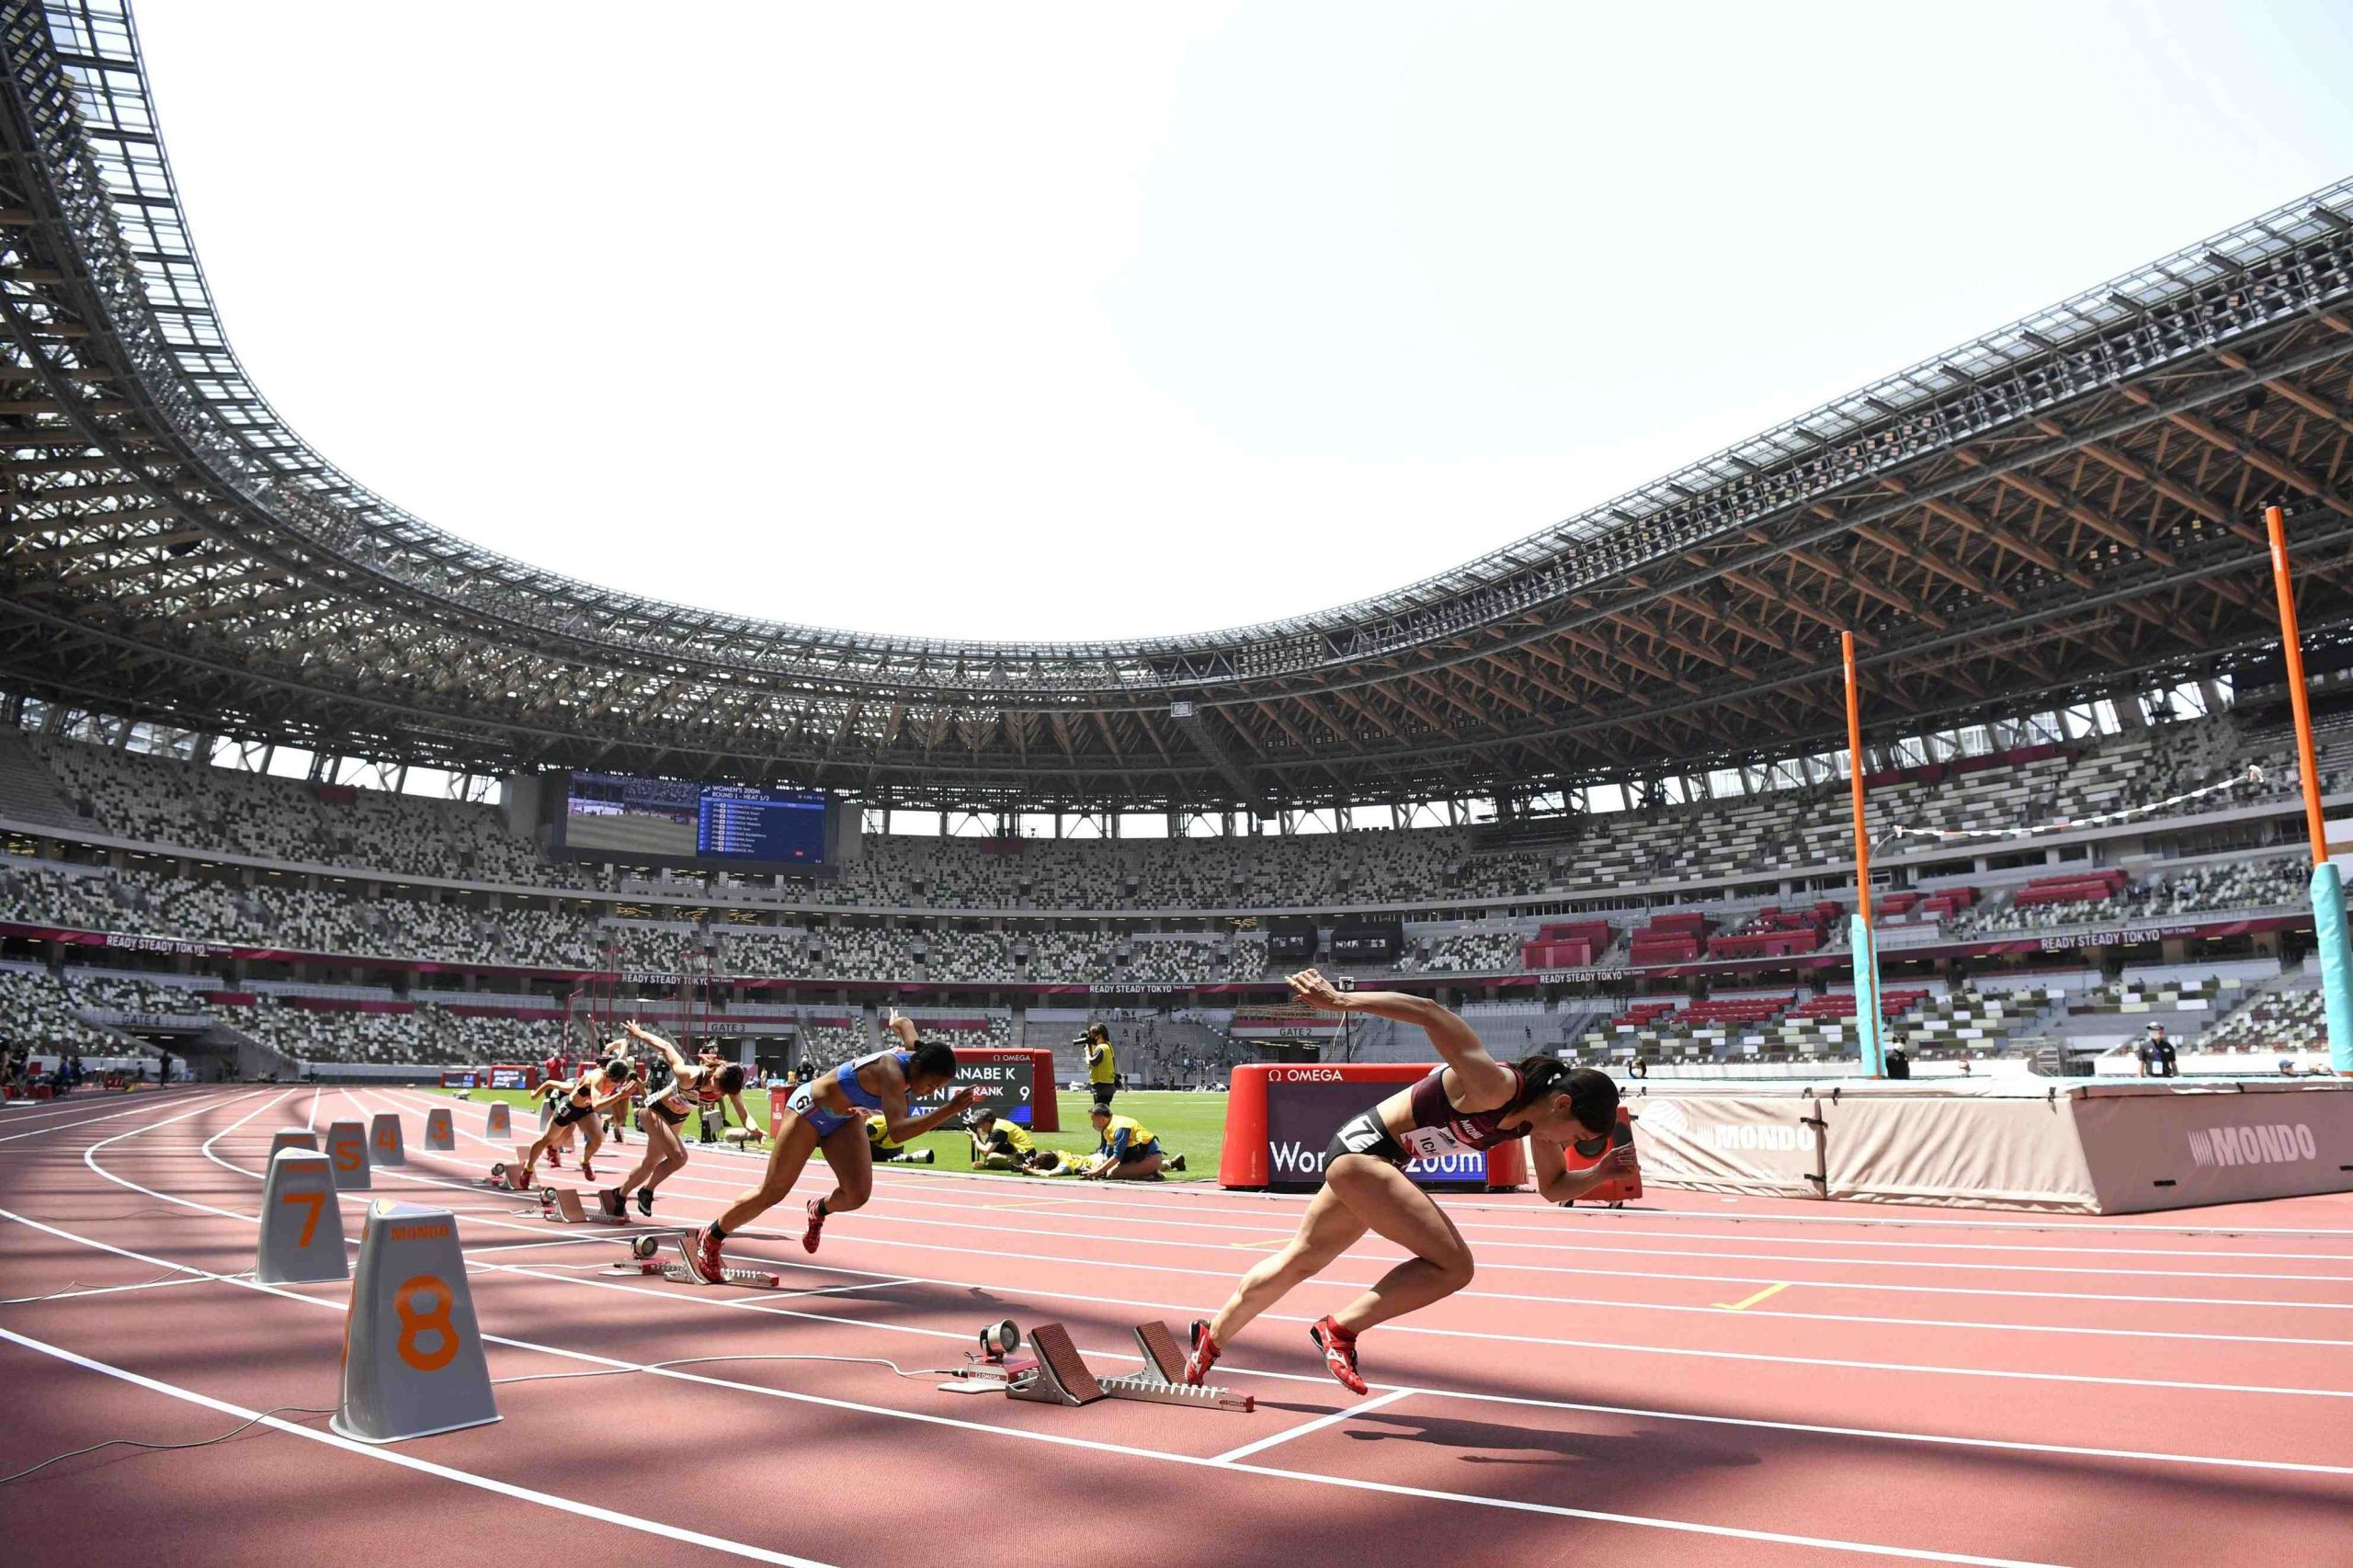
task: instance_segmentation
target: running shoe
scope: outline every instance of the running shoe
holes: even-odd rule
[[[819,1248],[822,1229],[827,1216],[823,1199],[811,1199],[806,1206],[808,1221],[802,1240],[804,1250],[813,1255]]]
[[[707,1227],[689,1230],[678,1237],[678,1249],[688,1270],[699,1282],[707,1284],[722,1282],[724,1266],[720,1244]]]
[[[1185,1155],[1180,1153],[1173,1155],[1165,1163],[1164,1169],[1181,1173],[1187,1169]]]
[[[627,1205],[625,1199],[619,1189],[600,1189],[597,1195],[600,1207],[606,1215],[617,1217],[625,1217]]]
[[[1200,1386],[1222,1352],[1210,1334],[1210,1324],[1204,1320],[1197,1320],[1190,1325],[1191,1347],[1183,1373],[1185,1382],[1191,1386]]]
[[[586,1181],[594,1181],[596,1177],[589,1161],[584,1157],[581,1163],[581,1171],[582,1178]]]
[[[1341,1384],[1358,1395],[1369,1393],[1369,1388],[1358,1370],[1356,1337],[1340,1327],[1332,1316],[1327,1315],[1310,1329],[1311,1337],[1324,1355],[1327,1369]]]
[[[551,1168],[562,1168],[562,1149],[551,1146],[545,1156]]]
[[[654,1195],[652,1187],[640,1187],[636,1194],[636,1201],[641,1213],[649,1219],[653,1214]]]

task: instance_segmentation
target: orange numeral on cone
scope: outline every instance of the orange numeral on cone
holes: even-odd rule
[[[344,1138],[334,1145],[333,1155],[336,1168],[345,1171],[359,1170],[363,1163],[363,1146],[357,1139]]]
[[[458,1337],[449,1315],[453,1299],[449,1286],[437,1276],[417,1276],[402,1284],[393,1296],[394,1312],[402,1328],[395,1349],[402,1360],[414,1369],[424,1372],[438,1371],[450,1363],[459,1349]],[[436,1349],[422,1351],[416,1343],[420,1335],[428,1332],[438,1337]],[[429,1297],[430,1310],[417,1311],[416,1297]]]
[[[312,1244],[316,1227],[324,1204],[325,1193],[313,1191],[309,1192],[290,1192],[281,1195],[281,1203],[307,1206],[307,1211],[297,1246],[307,1248]]]
[[[377,1149],[389,1153],[398,1145],[399,1138],[397,1131],[390,1125],[378,1128],[374,1140]]]

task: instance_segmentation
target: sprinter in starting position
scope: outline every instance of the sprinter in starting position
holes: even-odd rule
[[[599,1119],[629,1098],[635,1068],[626,1056],[616,1054],[608,1060],[584,1065],[577,1077],[544,1086],[556,1103],[552,1119],[525,1155],[522,1186],[527,1189],[532,1187],[537,1162],[570,1134],[575,1124],[582,1129],[581,1172],[584,1180],[595,1180],[592,1160],[602,1142]],[[622,1043],[616,1040],[608,1049],[618,1053]]]
[[[883,1113],[887,1142],[902,1145],[962,1113],[977,1100],[980,1090],[969,1087],[955,1091],[941,1107],[918,1117],[909,1103],[950,1086],[957,1068],[953,1049],[938,1041],[919,1041],[914,1022],[893,1013],[887,1023],[905,1047],[859,1058],[803,1083],[772,1115],[772,1151],[761,1187],[742,1195],[716,1223],[680,1237],[679,1247],[689,1270],[706,1284],[722,1280],[722,1246],[725,1239],[782,1199],[795,1184],[812,1153],[822,1150],[836,1183],[828,1197],[809,1201],[802,1246],[813,1254],[820,1244],[822,1226],[831,1214],[860,1208],[871,1194],[872,1163],[864,1118],[871,1111]]]
[[[1592,1068],[1571,1069],[1549,1055],[1531,1056],[1515,1066],[1496,1062],[1464,1020],[1427,998],[1397,993],[1340,991],[1311,969],[1288,978],[1296,999],[1325,1012],[1367,1014],[1425,1028],[1444,1064],[1342,1125],[1326,1149],[1323,1187],[1311,1201],[1291,1243],[1249,1270],[1214,1320],[1194,1323],[1185,1379],[1198,1386],[1234,1335],[1293,1289],[1329,1265],[1370,1229],[1414,1254],[1347,1304],[1309,1330],[1335,1378],[1358,1395],[1368,1392],[1357,1364],[1357,1341],[1362,1331],[1460,1291],[1473,1276],[1472,1254],[1451,1221],[1404,1173],[1411,1159],[1491,1149],[1528,1137],[1539,1191],[1557,1204],[1636,1170],[1632,1144],[1608,1149],[1620,1099],[1614,1081]],[[1597,1164],[1569,1173],[1562,1149],[1572,1144]]]
[[[631,1021],[622,1026],[631,1038],[661,1053],[671,1072],[667,1081],[650,1091],[640,1119],[647,1140],[647,1153],[618,1187],[600,1195],[607,1213],[622,1216],[632,1190],[642,1216],[652,1217],[656,1187],[667,1176],[683,1168],[688,1159],[679,1132],[688,1116],[699,1105],[707,1116],[722,1099],[732,1103],[739,1119],[750,1125],[740,1096],[744,1076],[741,1065],[703,1061],[689,1063],[675,1044]]]

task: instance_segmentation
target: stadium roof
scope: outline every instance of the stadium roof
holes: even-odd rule
[[[52,700],[222,734],[477,771],[566,766],[797,780],[900,803],[1262,807],[1473,794],[1830,746],[1843,736],[1836,633],[1855,631],[1882,735],[2117,689],[2156,673],[2201,671],[2275,635],[2259,507],[2289,507],[2308,630],[2353,619],[2353,180],[2329,187],[1894,375],[1506,548],[1376,598],[1264,625],[1136,642],[1011,643],[874,636],[722,614],[593,585],[467,544],[373,494],[292,433],[245,376],[218,322],[156,126],[126,3],[0,0],[6,165],[0,171],[0,686]]]

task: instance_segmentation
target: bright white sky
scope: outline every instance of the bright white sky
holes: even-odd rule
[[[587,580],[787,620],[951,637],[1113,637],[1204,630],[1320,608],[1400,585],[1525,535],[1875,378],[2353,171],[2353,8],[2335,0],[2246,5],[1324,5],[1183,6],[321,5],[315,0],[142,0],[138,15],[169,149],[232,342],[293,427],[360,481],[443,528]]]

